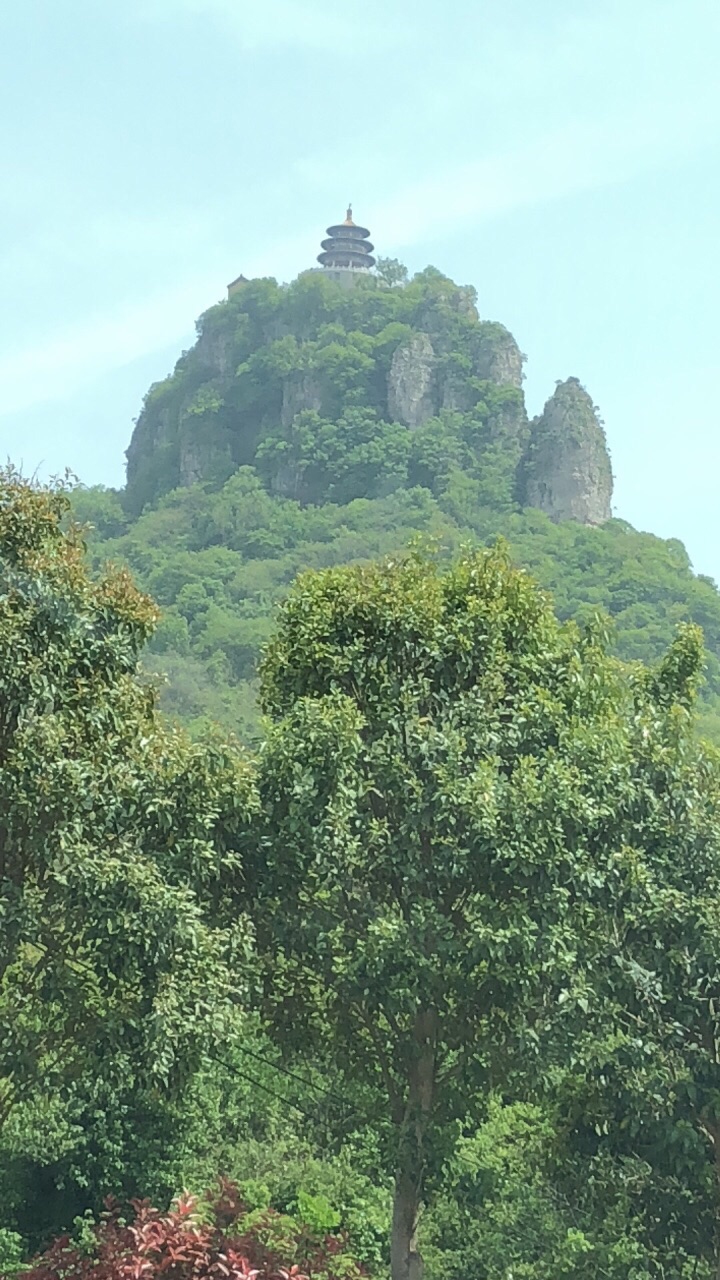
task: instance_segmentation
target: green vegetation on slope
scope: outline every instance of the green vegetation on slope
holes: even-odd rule
[[[97,565],[107,559],[129,563],[139,583],[159,601],[163,616],[145,661],[169,677],[164,707],[197,730],[215,720],[249,740],[258,735],[254,675],[260,649],[271,632],[276,607],[299,570],[346,563],[404,550],[419,535],[447,555],[467,543],[489,544],[500,534],[508,540],[513,558],[552,592],[558,614],[565,619],[602,608],[612,617],[615,649],[624,658],[653,662],[665,650],[679,621],[693,620],[703,626],[708,652],[700,721],[704,732],[720,738],[720,596],[711,581],[694,575],[682,543],[638,532],[617,519],[598,529],[567,522],[555,525],[539,511],[500,511],[481,502],[481,481],[454,472],[439,498],[425,488],[400,489],[387,497],[305,507],[295,501],[268,494],[254,470],[243,467],[219,489],[199,485],[169,493],[134,522],[126,519],[119,495],[107,490],[77,490],[72,498],[77,516],[95,526],[90,535],[90,550]]]
[[[120,494],[100,489],[76,490],[73,501],[78,518],[92,525],[88,542],[96,565],[107,559],[126,563],[164,611],[147,664],[168,677],[163,706],[197,732],[214,720],[251,742],[260,733],[255,701],[255,669],[277,606],[299,570],[357,561],[404,550],[416,538],[430,540],[442,557],[469,543],[487,545],[502,535],[514,556],[550,592],[563,619],[603,608],[613,620],[615,649],[621,657],[653,662],[667,646],[678,622],[692,620],[703,626],[709,653],[702,730],[720,739],[720,598],[712,582],[694,576],[682,544],[639,533],[618,520],[598,528],[555,522],[519,503],[538,445],[524,410],[521,351],[503,325],[478,320],[474,293],[430,267],[403,287],[390,287],[384,278],[368,278],[347,292],[319,272],[305,273],[289,286],[256,279],[200,317],[197,344],[181,357],[172,376],[150,388],[128,452],[128,488]],[[572,395],[567,410],[568,448],[577,449],[580,435],[602,450],[602,428],[590,421],[587,396],[573,419]]]
[[[308,502],[346,502],[355,497],[375,497],[415,483],[441,485],[449,469],[459,466],[493,482],[495,505],[509,503],[527,424],[520,387],[522,358],[511,335],[499,324],[478,321],[473,290],[458,286],[430,267],[404,288],[387,288],[376,277],[363,280],[349,293],[319,272],[305,273],[288,287],[267,279],[248,282],[236,295],[206,312],[198,322],[198,343],[181,357],[171,377],[150,388],[128,451],[127,509],[136,514],[163,493],[199,479],[222,483],[241,465],[255,465],[270,491]]]

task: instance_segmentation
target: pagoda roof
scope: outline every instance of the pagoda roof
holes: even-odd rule
[[[352,228],[352,239],[359,239],[369,237],[370,233],[369,229],[360,226],[354,222],[352,215],[352,205],[348,205],[345,219],[343,223],[334,225],[327,228],[327,235],[333,237],[342,237],[344,231],[346,234],[348,228]]]
[[[357,270],[367,270],[376,265],[376,259],[369,254],[349,251],[341,249],[332,251],[325,251],[317,256],[317,260],[324,266],[351,266]]]
[[[375,246],[368,239],[351,238],[345,234],[340,234],[321,241],[322,248],[326,250],[351,251],[355,254],[370,254]]]
[[[316,259],[326,268],[335,268],[350,269],[354,271],[366,271],[376,265],[376,259],[371,255],[374,247],[369,240],[369,230],[356,224],[352,216],[352,206],[348,206],[344,222],[327,227],[326,238],[321,243],[323,251]]]
[[[370,233],[369,229],[360,226],[353,221],[346,219],[343,223],[334,225],[327,228],[326,234],[334,238],[343,237],[348,238],[348,229],[351,229],[352,239],[359,240],[369,237]]]

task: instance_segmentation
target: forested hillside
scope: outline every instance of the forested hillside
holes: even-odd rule
[[[389,287],[380,277],[363,278],[349,291],[319,272],[307,272],[287,287],[270,280],[249,281],[227,301],[207,311],[198,322],[198,343],[181,357],[171,377],[150,388],[128,450],[127,509],[135,515],[162,493],[201,480],[222,484],[240,465],[253,465],[270,492],[308,503],[346,502],[355,497],[380,497],[400,487],[441,486],[448,472],[459,467],[484,478],[498,508],[513,502],[515,471],[528,436],[522,393],[522,357],[513,338],[502,325],[478,321],[473,289],[458,287],[431,267],[404,286]]]
[[[75,491],[73,504],[80,518],[94,524],[89,546],[97,564],[108,558],[125,562],[162,607],[162,618],[146,660],[155,670],[167,672],[170,682],[163,699],[166,709],[197,728],[213,719],[251,739],[257,734],[254,673],[260,649],[272,629],[275,607],[300,569],[359,560],[406,549],[419,536],[444,556],[470,542],[489,544],[500,534],[508,540],[513,557],[551,591],[561,617],[578,616],[598,607],[610,614],[614,646],[622,657],[651,662],[660,656],[679,621],[693,619],[703,626],[708,652],[701,720],[704,731],[720,738],[720,596],[711,581],[694,575],[682,543],[638,532],[617,519],[598,529],[569,522],[555,524],[540,511],[500,511],[476,501],[481,482],[459,472],[452,475],[439,498],[425,488],[401,489],[386,497],[303,507],[295,501],[267,494],[256,472],[246,466],[218,489],[200,485],[174,491],[134,522],[127,522],[118,494],[95,490]]]
[[[704,627],[708,656],[701,722],[704,732],[720,738],[720,597],[711,581],[694,575],[682,544],[639,532],[609,516],[611,476],[602,426],[589,396],[573,377],[558,385],[541,417],[528,423],[522,393],[522,353],[503,325],[478,320],[474,293],[430,269],[404,284],[402,267],[385,263],[380,276],[361,280],[351,292],[311,271],[287,287],[270,280],[251,281],[200,319],[197,344],[181,357],[173,374],[149,392],[130,445],[126,491],[77,489],[74,510],[88,525],[92,559],[127,563],[164,612],[147,662],[168,676],[164,707],[196,729],[214,720],[251,741],[259,734],[254,681],[258,655],[272,627],[273,612],[299,570],[360,560],[403,550],[418,537],[445,557],[465,544],[507,539],[513,557],[551,591],[561,618],[604,609],[611,619],[613,644],[621,657],[652,662],[664,651],[678,622],[692,619]]]

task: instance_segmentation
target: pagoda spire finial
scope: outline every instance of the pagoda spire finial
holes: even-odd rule
[[[349,203],[347,208],[346,219],[346,223],[351,224],[353,220],[352,215],[352,205],[353,204]]]

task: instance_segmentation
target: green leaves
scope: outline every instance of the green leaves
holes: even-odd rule
[[[62,490],[42,490],[7,472],[0,477],[0,813],[0,1130],[24,1107],[40,1106],[49,1093],[90,1092],[100,1078],[110,1088],[182,1085],[243,995],[250,931],[226,885],[236,880],[250,816],[257,807],[251,767],[229,746],[194,747],[181,733],[163,727],[156,714],[153,694],[138,673],[138,657],[157,616],[154,605],[134,587],[126,571],[110,571],[97,581],[87,576],[78,531],[64,528],[68,504]]]
[[[586,1027],[612,1018],[624,984],[647,972],[647,999],[658,989],[651,965],[627,944],[636,969],[631,979],[623,948],[631,919],[646,920],[654,877],[665,875],[666,856],[687,856],[691,846],[681,827],[699,783],[688,708],[701,657],[695,633],[683,633],[657,673],[645,674],[608,657],[602,625],[584,631],[557,621],[547,600],[500,549],[463,558],[445,574],[419,556],[303,575],[290,593],[262,667],[263,707],[276,723],[260,760],[260,789],[267,826],[266,847],[249,883],[263,973],[263,1003],[281,1042],[299,1046],[311,1028],[339,1066],[378,1090],[397,1126],[400,1199],[432,1171],[457,1122],[481,1100],[477,1086],[502,1078],[511,1089],[537,1088],[552,1055],[582,1044]]]
[[[161,724],[137,663],[157,612],[121,572],[90,579],[62,491],[46,493],[7,475],[0,491],[0,1118],[9,1167],[35,1160],[97,1183],[103,1171],[161,1167],[181,1110],[170,1110],[215,1044],[246,1069],[237,1035],[237,1008],[252,999],[283,1055],[295,1050],[313,1059],[312,1075],[357,1098],[384,1138],[390,1126],[399,1200],[412,1219],[420,1198],[451,1176],[455,1202],[441,1196],[430,1239],[461,1275],[479,1249],[489,1276],[505,1276],[511,1236],[513,1269],[537,1280],[557,1274],[627,1275],[655,1260],[710,1257],[713,1140],[720,1133],[718,1043],[720,785],[716,756],[694,743],[692,709],[702,657],[698,631],[685,626],[657,668],[627,667],[610,656],[603,619],[564,625],[527,575],[512,567],[506,548],[461,557],[447,572],[418,553],[360,567],[304,573],[289,594],[264,660],[261,692],[269,733],[255,763],[215,738],[197,745]],[[288,548],[301,529],[327,536],[326,515],[290,503],[276,508],[248,471],[240,471],[204,512],[193,492],[171,498],[147,517],[152,547],[162,548],[183,508],[188,546],[204,546],[203,572],[185,589],[182,568],[153,570],[195,645],[225,649],[240,664],[260,638],[242,614],[231,624],[219,603],[230,584],[243,600],[263,547]],[[329,1225],[336,1199],[295,1178],[305,1217]],[[534,1094],[534,1102],[501,1106],[498,1085],[506,1098]],[[225,1075],[216,1084],[218,1117],[226,1106]],[[447,1242],[450,1229],[467,1231],[467,1248]],[[585,1178],[577,1215],[565,1205]],[[366,507],[342,515],[362,528]]]

